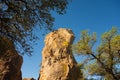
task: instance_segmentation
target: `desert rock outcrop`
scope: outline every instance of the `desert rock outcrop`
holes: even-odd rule
[[[62,28],[61,29],[54,31],[48,34],[45,39],[45,47],[43,48],[42,55],[42,63],[40,73],[40,79],[38,80],[78,80],[79,75],[80,71],[75,60],[73,54],[72,56],[71,45],[74,39],[74,35],[71,30]]]
[[[17,51],[16,51],[13,43],[11,43],[13,42],[7,39],[8,38],[0,37],[0,80],[22,80],[21,71],[21,67],[23,60],[21,56],[19,55],[18,55]]]

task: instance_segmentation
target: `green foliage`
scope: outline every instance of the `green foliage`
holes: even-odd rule
[[[83,63],[84,65],[85,70],[87,70],[89,74],[89,75],[93,75],[95,74],[99,75],[104,76],[104,79],[107,80],[119,80],[120,72],[119,68],[115,67],[118,65],[119,65],[120,61],[120,34],[117,28],[115,27],[113,27],[110,31],[106,32],[103,35],[102,33],[101,40],[101,44],[97,47],[97,51],[94,52],[92,48],[93,46],[94,45],[90,46],[91,40],[93,40],[92,42],[94,43],[92,43],[93,45],[96,41],[96,37],[93,38],[93,36],[89,35],[87,31],[83,31],[81,34],[81,37],[79,41],[75,44],[74,43],[75,48],[75,50],[73,46],[73,50],[77,51],[78,55],[79,53],[89,55],[89,60],[87,64]],[[83,46],[84,44],[84,48]],[[91,61],[93,62],[90,62]]]
[[[33,33],[33,29],[35,29],[35,25],[38,24],[40,29],[44,29],[46,31],[53,30],[53,28],[52,26],[54,21],[54,17],[51,15],[51,11],[54,11],[61,15],[65,13],[66,12],[66,8],[69,1],[67,0],[0,0],[0,36],[3,36],[8,38],[14,42],[16,46],[16,49],[22,53],[22,54],[27,53],[30,55],[32,50],[32,45],[31,45],[37,38],[37,36]]]
[[[96,41],[96,33],[94,33],[91,35],[90,36],[87,30],[85,30],[81,32],[80,40],[75,44],[73,46],[73,50],[74,52],[79,54],[80,53],[87,54],[91,54],[92,52],[92,48],[94,44]]]

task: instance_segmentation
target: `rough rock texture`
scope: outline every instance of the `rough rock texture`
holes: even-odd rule
[[[22,80],[21,71],[21,67],[23,60],[21,56],[19,55],[18,55],[17,51],[16,51],[14,46],[12,42],[6,38],[0,37],[0,80]]]
[[[71,45],[74,39],[74,36],[71,30],[61,28],[61,29],[55,31],[48,34],[45,39],[45,46],[42,52],[42,63],[40,73],[40,79],[38,80],[78,80],[79,75],[80,71],[78,67],[77,68],[77,64],[72,54],[71,47]]]
[[[36,80],[33,78],[23,78],[23,80]]]

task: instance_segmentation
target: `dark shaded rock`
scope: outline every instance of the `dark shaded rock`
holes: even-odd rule
[[[36,80],[33,78],[23,78],[23,80]]]
[[[23,62],[23,60],[22,56],[19,55],[15,49],[14,44],[12,43],[13,42],[7,39],[8,38],[0,37],[0,80],[22,80],[21,70],[21,66]]]

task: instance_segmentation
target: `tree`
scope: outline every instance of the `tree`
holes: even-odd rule
[[[94,49],[95,51],[94,47],[93,47],[96,41],[96,36],[94,32],[93,35],[91,35],[87,32],[89,31],[82,31],[80,40],[75,44],[73,46],[73,51],[78,54],[80,55],[81,54],[85,54],[83,55],[90,57],[88,58],[87,59],[87,64],[83,63],[85,68],[86,70],[87,68],[88,73],[91,75],[97,75],[104,76],[102,77],[106,80],[120,80],[120,67],[118,67],[120,64],[120,33],[117,28],[113,27],[110,31],[104,33],[101,37],[101,43],[97,48],[95,52]]]
[[[32,45],[29,45],[36,40],[37,36],[34,34],[33,33],[33,29],[35,29],[35,25],[38,24],[40,29],[45,29],[45,31],[53,30],[52,24],[53,26],[54,19],[51,14],[52,11],[54,11],[61,15],[65,13],[66,9],[67,6],[69,1],[67,0],[0,0],[0,36],[6,37],[7,38],[13,41],[15,45],[17,50],[21,53],[23,54],[26,53],[31,54],[32,49]]]

